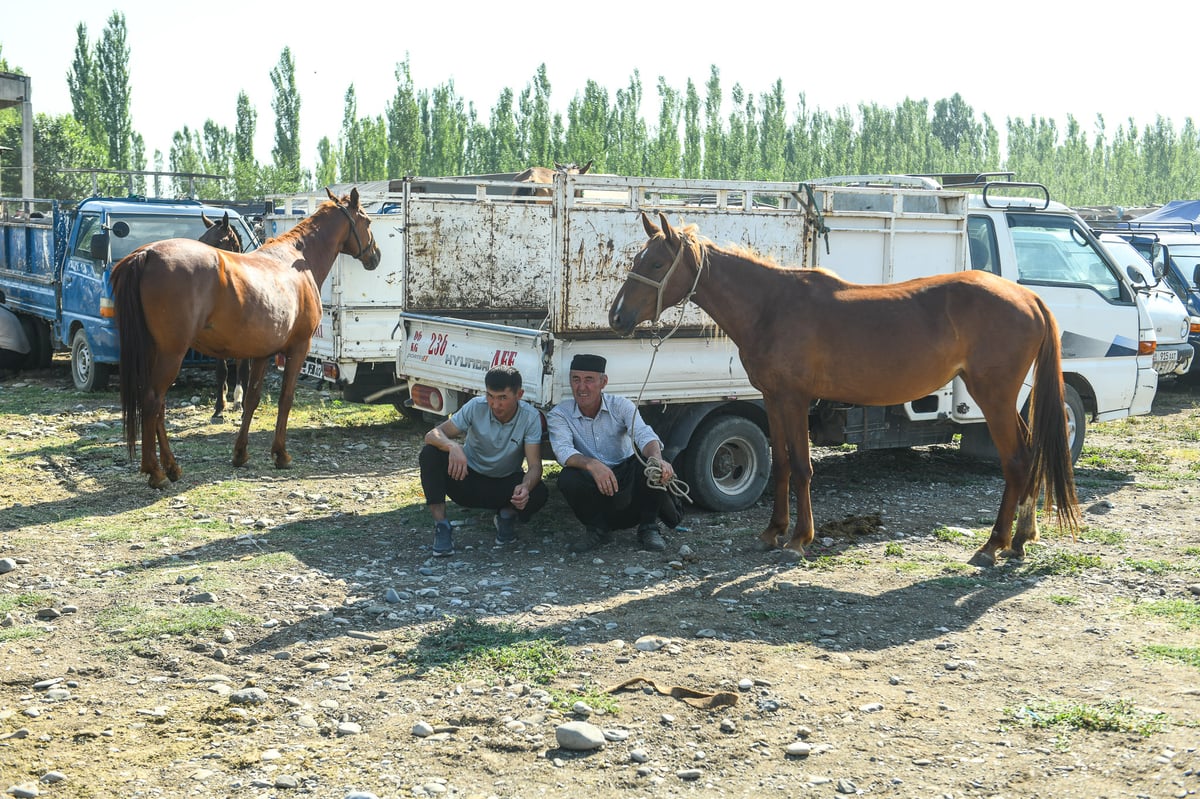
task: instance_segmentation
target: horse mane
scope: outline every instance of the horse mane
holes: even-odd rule
[[[319,204],[312,214],[305,217],[293,227],[269,240],[273,242],[289,242],[302,239],[313,225],[313,219],[319,215],[325,208],[336,208],[338,204],[331,200],[325,200]],[[341,196],[338,202],[348,201],[348,196]]]

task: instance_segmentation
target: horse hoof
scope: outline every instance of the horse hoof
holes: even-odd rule
[[[1019,550],[1009,548],[1004,550],[1000,554],[1001,556],[1006,558],[1011,562],[1023,562],[1025,557],[1025,553],[1023,549]]]
[[[176,482],[182,477],[182,470],[178,467],[177,467],[167,469],[166,474],[170,482]]]
[[[225,420],[223,414],[218,413],[214,413],[210,418],[210,422],[221,422]]]
[[[148,481],[148,486],[153,489],[162,490],[166,488],[169,483],[165,475],[156,478],[153,474]]]
[[[289,455],[284,455],[275,458],[275,467],[282,470],[291,468],[292,459]]]
[[[778,550],[782,559],[795,561],[799,561],[805,557],[805,551],[784,546]]]
[[[968,564],[978,567],[985,568],[991,568],[995,566],[995,559],[992,554],[983,550],[979,550],[968,560]]]

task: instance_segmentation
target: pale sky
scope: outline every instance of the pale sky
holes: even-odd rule
[[[274,128],[270,74],[285,46],[292,50],[301,105],[300,141],[304,165],[313,168],[319,139],[338,140],[346,90],[354,84],[360,116],[382,116],[396,89],[395,68],[408,54],[415,88],[430,90],[452,79],[456,92],[485,118],[505,86],[520,94],[544,62],[551,85],[551,106],[563,113],[590,78],[609,91],[610,103],[638,69],[648,105],[643,116],[652,128],[656,123],[658,78],[682,93],[690,77],[702,96],[713,63],[718,67],[726,100],[735,83],[758,96],[782,79],[790,122],[802,92],[809,108],[830,111],[872,102],[891,108],[907,97],[932,103],[959,92],[980,120],[986,112],[1001,129],[1008,117],[1056,119],[1061,131],[1069,113],[1090,131],[1099,112],[1110,133],[1132,117],[1140,128],[1162,114],[1179,130],[1187,117],[1200,118],[1189,79],[1195,60],[1190,47],[1181,46],[1168,26],[1139,27],[1114,3],[1011,0],[993,7],[953,0],[689,3],[456,0],[433,2],[391,1],[187,4],[169,0],[57,0],[53,3],[5,2],[0,17],[0,55],[31,76],[34,113],[71,113],[65,75],[72,64],[77,24],[84,23],[94,44],[114,10],[126,16],[133,127],[145,137],[148,154],[169,152],[172,134],[185,126],[200,130],[207,119],[234,130],[237,94],[245,90],[258,112],[255,158],[270,163]]]

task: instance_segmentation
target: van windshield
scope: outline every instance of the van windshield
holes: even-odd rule
[[[1092,241],[1070,217],[1039,214],[1014,214],[1008,215],[1016,257],[1019,283],[1066,284],[1089,287],[1111,301],[1126,299],[1122,283],[1107,259],[1095,248]]]
[[[125,238],[111,237],[111,253],[114,262],[120,260],[139,247],[156,241],[173,238],[184,238],[197,239],[207,230],[199,215],[174,215],[110,214],[108,222],[110,226],[118,220],[123,220],[129,225],[130,233]],[[253,240],[241,219],[233,219],[231,214],[231,222],[236,225],[244,247]]]

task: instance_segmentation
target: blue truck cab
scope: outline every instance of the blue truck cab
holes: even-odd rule
[[[114,264],[142,245],[168,238],[199,238],[206,229],[202,214],[215,221],[228,212],[247,250],[258,246],[252,229],[236,211],[185,199],[114,198],[93,196],[75,204],[46,200],[0,199],[0,289],[6,297],[6,305],[20,317],[32,347],[28,368],[47,368],[55,351],[70,351],[72,384],[84,391],[102,390],[119,359],[119,344],[114,320],[110,277]],[[189,362],[196,363],[203,357],[189,351]]]

